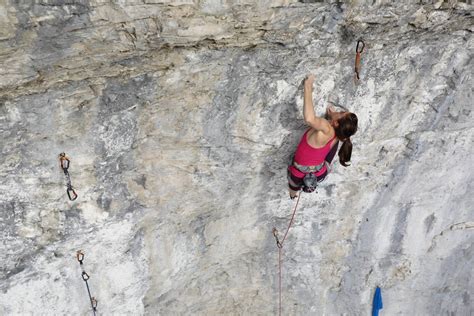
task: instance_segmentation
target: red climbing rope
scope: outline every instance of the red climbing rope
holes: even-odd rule
[[[300,200],[301,192],[298,195],[298,197],[287,229],[282,240],[280,241],[278,237],[278,232],[276,228],[273,228],[272,232],[276,240],[276,242],[279,252],[278,256],[279,278],[279,315],[281,316],[282,312],[282,266],[281,261],[283,244],[286,239],[294,219],[299,201]]]

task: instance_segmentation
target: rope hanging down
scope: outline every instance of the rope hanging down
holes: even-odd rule
[[[84,254],[81,249],[76,252],[76,257],[81,267],[82,272],[81,275],[82,278],[85,282],[89,297],[94,316],[96,315],[97,308],[97,304],[98,302],[95,297],[92,297],[91,294],[90,289],[88,284],[89,276],[85,271],[83,267]]]
[[[68,198],[72,201],[74,201],[78,196],[72,186],[70,176],[68,171],[70,163],[70,159],[68,158],[64,152],[59,154],[60,166],[64,173],[66,178],[67,184],[67,192]]]
[[[278,249],[278,257],[279,277],[279,315],[281,316],[282,312],[282,264],[281,262],[283,245],[287,237],[292,224],[294,220],[298,204],[300,199],[301,193],[298,196],[291,218],[286,231],[282,240],[280,241],[278,237],[278,232],[276,228],[274,227],[272,231],[273,235],[275,238]]]
[[[360,70],[361,66],[360,65],[361,55],[363,52],[365,47],[365,43],[363,42],[364,41],[360,39],[357,41],[356,50],[355,67],[354,72],[355,70],[355,80],[360,80]]]

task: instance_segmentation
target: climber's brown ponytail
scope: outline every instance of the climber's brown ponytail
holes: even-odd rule
[[[338,154],[341,165],[346,167],[350,165],[346,163],[349,162],[351,158],[352,149],[352,145],[350,137],[355,134],[357,130],[358,120],[357,116],[353,113],[349,113],[349,114],[342,117],[337,121],[339,125],[335,129],[336,137],[343,142]]]
[[[340,164],[346,167],[350,165],[346,163],[349,162],[351,158],[352,148],[352,144],[349,137],[347,139],[343,141],[342,145],[338,153]]]

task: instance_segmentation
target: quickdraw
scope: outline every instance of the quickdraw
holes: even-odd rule
[[[64,152],[59,154],[60,166],[64,173],[66,178],[67,184],[66,183],[67,189],[67,193],[69,200],[74,201],[78,196],[75,191],[71,183],[71,181],[70,176],[68,171],[70,164],[70,160],[66,155]]]
[[[279,240],[278,235],[278,230],[274,227],[272,231],[273,235],[275,238],[277,247],[280,248],[282,248],[282,245]]]
[[[76,257],[80,264],[81,265],[83,264],[84,254],[82,251],[83,250],[78,250],[76,254]]]
[[[356,80],[360,80],[360,66],[361,54],[363,53],[365,46],[365,44],[363,40],[359,39],[357,42],[356,49],[355,68],[355,78]]]
[[[82,250],[78,250],[76,253],[76,257],[81,267],[82,273],[81,271],[81,276],[86,285],[87,290],[89,298],[93,312],[94,316],[96,315],[98,301],[95,297],[91,296],[91,294],[89,286],[88,281],[91,277],[84,271],[83,266],[84,254]]]

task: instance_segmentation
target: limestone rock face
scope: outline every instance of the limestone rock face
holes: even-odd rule
[[[306,127],[302,115],[302,81],[309,72],[316,75],[314,98],[316,112],[322,115],[329,102],[346,106],[359,116],[359,129],[353,140],[352,166],[345,168],[338,164],[316,193],[302,194],[294,224],[283,247],[283,315],[369,315],[375,286],[382,287],[385,315],[469,315],[473,313],[474,198],[473,11],[472,1],[393,1],[199,0],[144,0],[122,1],[84,0],[0,1],[0,175],[0,314],[88,314],[91,309],[75,251],[82,248],[91,294],[98,299],[98,311],[103,314],[196,315],[269,315],[278,313],[278,252],[272,232],[273,226],[283,235],[295,203],[287,198],[286,167]],[[60,151],[72,158],[69,173],[79,198],[71,203],[66,196],[66,181],[57,161]],[[361,37],[367,45],[362,55],[360,81],[354,81],[355,44]]]

